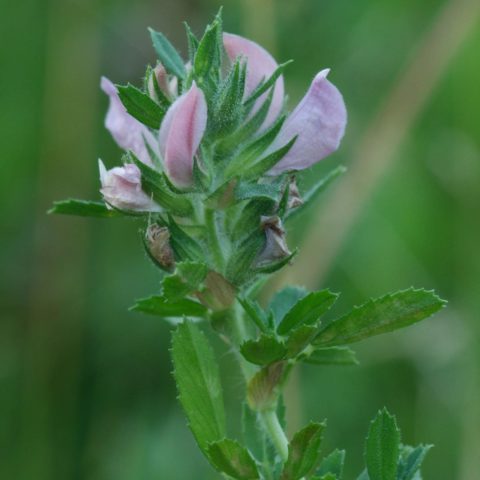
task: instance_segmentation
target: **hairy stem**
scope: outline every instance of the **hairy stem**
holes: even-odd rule
[[[263,421],[265,427],[273,443],[283,462],[286,462],[288,457],[288,440],[279,421],[277,414],[275,410],[268,410],[261,413],[261,417]]]

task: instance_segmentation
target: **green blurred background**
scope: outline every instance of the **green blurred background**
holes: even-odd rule
[[[45,216],[53,200],[70,197],[98,199],[97,159],[100,155],[110,167],[119,160],[119,151],[102,125],[107,102],[98,85],[102,73],[119,83],[139,82],[146,64],[155,62],[146,26],[162,31],[183,51],[187,50],[181,22],[186,19],[198,34],[223,2],[225,30],[248,36],[270,49],[279,61],[296,60],[285,75],[291,107],[300,99],[316,71],[332,66],[331,78],[344,94],[351,119],[341,150],[313,170],[316,176],[342,162],[350,171],[292,229],[291,246],[306,234],[298,265],[275,279],[277,285],[287,281],[343,292],[338,311],[367,298],[412,285],[435,289],[450,302],[449,309],[418,327],[358,344],[360,367],[331,370],[306,367],[293,376],[287,391],[290,431],[310,419],[329,418],[324,451],[337,446],[347,448],[347,480],[361,470],[363,443],[369,420],[384,404],[397,416],[406,443],[435,443],[425,466],[425,480],[478,480],[480,476],[480,253],[480,29],[477,0],[237,0],[220,2],[211,0],[103,0],[1,0],[0,93],[0,133],[2,152],[0,187],[2,211],[0,361],[0,478],[16,480],[105,479],[126,480],[217,479],[197,450],[177,404],[168,352],[170,327],[157,319],[126,311],[134,298],[156,291],[160,276],[141,251],[137,223]],[[227,395],[232,415],[237,415],[241,379],[227,352],[219,350],[224,377],[235,386]]]

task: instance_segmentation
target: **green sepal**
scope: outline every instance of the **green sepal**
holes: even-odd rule
[[[255,198],[248,201],[239,214],[239,217],[231,229],[231,238],[235,241],[241,240],[251,235],[257,234],[264,240],[264,235],[261,231],[261,217],[271,215],[275,209],[275,202],[272,200],[264,198]]]
[[[117,85],[117,89],[119,97],[123,105],[129,114],[148,127],[155,129],[159,129],[162,120],[167,109],[161,107],[160,105],[150,98],[150,96],[132,85],[129,84],[125,86]]]
[[[325,478],[324,476],[329,474],[332,475],[339,480],[341,480],[343,476],[343,472],[345,457],[345,450],[340,450],[336,449],[326,457],[322,461],[316,473],[320,478]]]
[[[285,335],[292,329],[301,325],[310,325],[315,324],[324,313],[330,309],[338,297],[338,294],[331,293],[328,289],[316,292],[311,292],[297,302],[286,314],[278,326],[277,331],[280,335]]]
[[[311,474],[317,467],[320,461],[320,448],[326,423],[316,423],[312,422],[295,434],[288,447],[289,452],[287,462],[286,462],[281,476],[281,480],[298,480]]]
[[[202,247],[198,241],[196,240],[177,224],[173,217],[169,215],[168,218],[168,224],[171,236],[171,245],[179,261],[187,261],[187,260],[203,262],[204,261],[205,255]]]
[[[401,446],[401,453],[399,463],[398,465],[397,480],[414,480],[428,452],[434,445],[420,445],[414,448],[409,446]]]
[[[282,188],[281,184],[284,183],[282,179],[267,183],[262,183],[262,184],[243,181],[238,182],[235,187],[234,192],[235,199],[239,201],[255,199],[266,199],[275,202],[279,201]]]
[[[127,155],[139,169],[141,173],[141,178],[142,188],[147,194],[152,196],[153,200],[170,213],[180,216],[189,216],[193,211],[192,201],[185,195],[178,195],[171,190],[166,183],[163,175],[142,162],[131,152]]]
[[[188,46],[188,53],[190,62],[193,64],[195,56],[199,43],[199,41],[192,31],[190,27],[187,22],[183,22],[184,24],[187,36]]]
[[[215,358],[214,353],[206,337],[197,325],[187,321],[178,326],[172,337],[172,356],[174,368],[173,374],[176,382],[180,401],[188,419],[189,425],[200,447],[207,457],[209,457],[209,444],[225,438],[225,415],[222,390],[219,371],[218,362]]]
[[[395,418],[385,408],[377,413],[377,415],[371,424],[366,441],[365,457],[369,480],[397,480],[397,465],[399,456],[400,438],[400,432],[396,424]]]
[[[168,73],[172,74],[182,79],[186,77],[186,72],[183,60],[175,48],[162,33],[161,33],[149,28],[150,33],[154,48],[157,54],[159,59]]]
[[[208,456],[212,464],[217,470],[234,478],[240,480],[258,480],[260,477],[256,463],[250,452],[237,441],[226,438],[212,443],[208,447]]]
[[[87,217],[105,218],[120,217],[125,215],[121,211],[114,209],[110,209],[102,202],[89,201],[73,199],[68,199],[66,200],[54,202],[52,207],[48,210],[47,214],[59,214],[80,216]]]
[[[315,340],[315,344],[326,346],[342,345],[356,342],[372,336],[393,331],[421,321],[444,307],[446,303],[431,291],[411,289],[409,289],[386,295],[376,299],[372,299],[343,316],[332,321],[323,328]]]
[[[355,365],[359,364],[355,352],[348,347],[337,347],[315,348],[307,354],[301,356],[299,359],[305,363],[317,365],[338,365],[342,366]]]
[[[164,278],[162,282],[162,291],[164,296],[169,300],[176,300],[184,297],[199,289],[207,274],[208,268],[206,264],[199,262],[186,261],[177,263],[175,273]]]
[[[266,334],[262,334],[257,340],[249,340],[243,343],[240,347],[240,352],[246,360],[254,364],[264,366],[280,360],[286,355],[287,351],[283,342],[274,336]]]
[[[136,300],[136,303],[128,310],[159,316],[164,318],[175,317],[181,317],[185,316],[190,317],[197,317],[201,318],[206,316],[208,309],[203,305],[193,300],[185,298],[175,300],[171,300],[159,295],[152,296]]]

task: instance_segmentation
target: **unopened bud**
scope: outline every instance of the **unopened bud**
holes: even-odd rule
[[[261,225],[265,232],[266,240],[265,246],[264,248],[257,258],[257,264],[269,263],[286,257],[291,254],[286,243],[285,232],[280,218],[276,216],[269,217],[261,216]]]
[[[170,244],[170,233],[167,227],[161,227],[155,224],[151,224],[148,228],[145,234],[146,246],[150,255],[157,264],[162,268],[168,271],[173,270],[175,263],[174,254]]]
[[[176,96],[177,92],[177,78],[173,77],[169,79],[167,72],[162,63],[158,63],[151,73],[151,74],[148,80],[148,92],[151,98],[158,100],[158,96],[156,91],[157,87],[164,93],[167,98],[172,98]],[[157,85],[154,84],[155,81]]]

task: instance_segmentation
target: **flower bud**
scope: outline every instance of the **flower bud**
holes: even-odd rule
[[[127,164],[122,167],[116,167],[108,171],[100,159],[99,166],[101,186],[100,191],[107,205],[123,210],[138,211],[148,211],[153,212],[160,211],[160,207],[141,189],[141,173],[137,166],[133,164]]]
[[[193,181],[193,167],[194,159],[207,125],[207,104],[202,90],[193,82],[192,87],[171,105],[164,118],[160,130],[159,137],[160,151],[163,157],[167,175],[173,183],[180,187],[189,187]]]
[[[150,255],[160,267],[168,271],[172,271],[175,265],[174,253],[170,244],[170,233],[167,227],[161,227],[155,224],[151,224],[147,229],[145,236],[146,246]]]
[[[163,64],[159,63],[153,70],[148,80],[148,92],[151,98],[158,100],[155,86],[153,81],[156,81],[159,88],[165,94],[167,98],[173,98],[177,96],[178,82],[177,77],[173,76],[169,79],[167,72]]]
[[[225,49],[229,58],[233,62],[240,56],[244,57],[247,61],[246,81],[245,90],[245,98],[247,98],[263,80],[267,80],[275,71],[278,65],[274,58],[263,47],[252,41],[235,34],[223,33],[223,41]],[[263,124],[262,128],[266,128],[273,123],[278,116],[283,106],[284,98],[284,86],[283,75],[276,80],[272,102],[267,116]],[[253,115],[261,106],[268,95],[268,91],[258,98],[250,115]]]
[[[276,216],[269,217],[261,216],[261,225],[265,232],[266,240],[264,248],[257,258],[257,265],[276,261],[286,257],[291,254],[286,243],[285,232],[280,218]]]
[[[110,101],[109,108],[105,120],[105,126],[110,132],[117,144],[124,150],[130,150],[144,163],[148,165],[153,165],[145,143],[146,141],[153,151],[158,151],[158,143],[147,127],[133,117],[127,112],[118,95],[117,89],[113,83],[105,77],[101,78],[101,88],[109,97]]]
[[[293,137],[297,136],[297,140],[285,156],[269,171],[269,175],[278,175],[286,171],[301,170],[309,167],[333,152],[337,149],[344,134],[347,118],[346,110],[342,95],[335,86],[326,79],[329,69],[320,72],[314,79],[308,92],[285,122],[279,134],[270,149],[274,151],[289,142]]]

